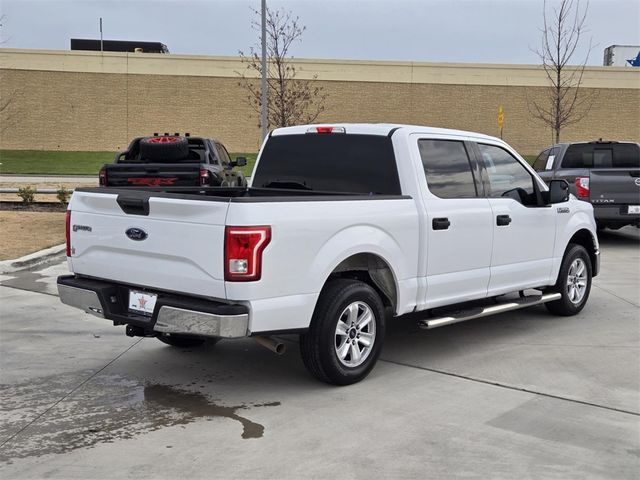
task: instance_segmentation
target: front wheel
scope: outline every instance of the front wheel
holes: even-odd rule
[[[550,312],[557,315],[568,316],[574,315],[578,313],[584,308],[590,293],[592,278],[592,267],[590,258],[586,250],[583,246],[575,244],[570,244],[564,256],[556,284],[551,290],[562,294],[559,300],[546,303],[545,305]]]
[[[373,368],[381,352],[385,331],[385,310],[379,295],[371,286],[363,282],[349,279],[336,279],[329,282],[323,290],[317,303],[309,330],[300,337],[300,348],[303,361],[308,371],[319,380],[336,385],[347,385],[356,383],[365,378]]]

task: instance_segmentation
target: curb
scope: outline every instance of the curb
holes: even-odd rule
[[[51,258],[64,252],[66,248],[66,244],[61,244],[32,253],[16,259],[0,261],[0,274],[4,274],[11,273],[38,265],[47,261]]]
[[[26,177],[24,178],[33,177],[56,178],[63,178],[65,177],[81,179],[97,179],[96,174],[92,175],[78,174],[60,174],[38,173],[0,173],[0,180],[3,177],[11,178],[12,177]]]

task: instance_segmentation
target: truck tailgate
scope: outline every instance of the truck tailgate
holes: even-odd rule
[[[144,287],[224,299],[225,291],[223,265],[224,245],[224,226],[228,205],[226,201],[206,201],[190,199],[155,197],[150,193],[135,191],[124,193],[98,193],[94,191],[76,191],[70,204],[71,216],[70,222],[72,255],[71,264],[74,273]],[[144,233],[137,238],[130,229],[141,229]],[[144,214],[148,204],[148,215]]]
[[[112,187],[159,186],[198,186],[200,181],[200,164],[196,163],[181,163],[177,164],[159,163],[143,163],[137,164],[134,163],[130,164],[110,164],[106,166],[107,178],[107,185]]]
[[[640,205],[640,169],[631,169],[618,168],[616,169],[591,169],[589,184],[591,202],[596,205]]]

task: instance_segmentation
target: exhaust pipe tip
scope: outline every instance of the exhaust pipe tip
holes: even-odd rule
[[[283,355],[286,351],[286,345],[282,342],[276,340],[270,337],[261,336],[257,336],[253,338],[257,343],[278,355]]]

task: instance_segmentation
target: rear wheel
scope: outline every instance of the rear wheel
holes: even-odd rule
[[[381,352],[385,331],[385,313],[383,304],[377,292],[366,283],[348,279],[337,279],[329,282],[322,291],[314,312],[309,331],[300,337],[300,345],[303,362],[310,373],[320,380],[330,384],[347,385],[355,383],[365,378],[373,368]]]
[[[568,316],[574,315],[580,312],[584,307],[588,299],[590,293],[592,278],[592,267],[590,258],[586,250],[583,246],[575,244],[570,244],[564,256],[556,284],[551,290],[562,294],[559,300],[546,303],[545,306],[550,312],[557,315]]]
[[[214,338],[210,339],[206,339],[198,337],[193,337],[182,335],[177,335],[160,335],[156,338],[163,343],[176,347],[183,348],[199,347],[206,343],[211,346],[218,342],[220,340]]]

